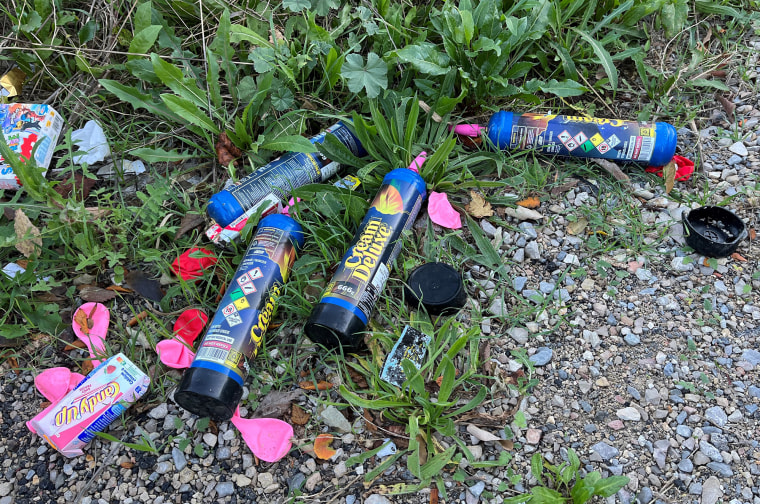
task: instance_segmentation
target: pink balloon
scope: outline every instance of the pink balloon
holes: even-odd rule
[[[42,395],[52,403],[41,412],[35,416],[33,420],[38,420],[45,416],[48,412],[56,407],[58,402],[69,392],[75,388],[85,377],[79,373],[72,372],[67,368],[61,367],[47,369],[36,376],[34,381],[37,388]],[[36,434],[36,432],[31,425],[31,421],[27,421],[27,426],[32,432]]]
[[[179,336],[172,339],[166,339],[159,342],[156,346],[156,350],[162,363],[174,369],[185,369],[189,367],[195,357],[195,353],[191,350]]]
[[[292,446],[291,440],[294,435],[293,427],[286,422],[276,419],[266,418],[245,419],[239,416],[239,407],[233,416],[231,421],[241,433],[244,440],[255,456],[266,462],[277,462],[288,454]]]
[[[481,131],[487,129],[481,125],[475,124],[460,124],[453,127],[452,129],[454,133],[460,135],[470,137],[476,137],[480,136]]]
[[[97,353],[98,356],[105,356],[106,351],[104,341],[107,334],[110,321],[110,313],[107,307],[100,303],[89,302],[80,306],[75,314],[72,325],[75,335],[86,344],[92,358],[92,362],[95,367],[100,364],[101,360],[95,359]],[[77,313],[83,311],[87,318],[92,321],[92,328],[86,333],[76,321],[78,319]]]
[[[428,209],[428,213],[431,219],[434,223],[446,228],[453,229],[458,229],[462,227],[461,218],[460,214],[453,208],[449,201],[446,193],[431,192],[429,196]]]
[[[421,168],[426,159],[427,155],[426,151],[422,151],[412,162],[408,168],[416,173],[419,173],[419,168]]]

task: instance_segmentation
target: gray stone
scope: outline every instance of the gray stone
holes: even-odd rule
[[[524,247],[525,254],[529,259],[536,260],[540,259],[540,251],[538,243],[535,241],[531,241]]]
[[[702,492],[702,484],[699,482],[694,481],[696,482],[691,483],[688,490],[689,494],[696,495],[700,495]]]
[[[537,232],[533,224],[528,222],[521,222],[518,226],[522,233],[526,235],[527,237],[535,240],[538,236]]]
[[[349,494],[351,495],[347,495],[345,499],[346,499],[346,504],[355,504],[356,500],[357,499],[355,495]]]
[[[345,433],[351,431],[351,425],[342,413],[338,409],[333,406],[329,406],[320,413],[320,416],[327,425]]]
[[[694,466],[690,459],[686,458],[680,461],[678,465],[678,469],[683,472],[687,473],[691,473],[693,470]]]
[[[300,490],[306,480],[306,476],[303,473],[299,472],[292,477],[288,480],[288,487],[290,492],[293,492],[295,490]]]
[[[701,504],[716,504],[720,500],[723,495],[723,492],[720,487],[720,481],[715,476],[711,476],[703,483],[701,490]]]
[[[364,502],[364,504],[392,504],[390,500],[384,496],[379,494],[374,494],[367,497],[367,498]]]
[[[701,451],[697,451],[694,456],[694,465],[700,466],[705,465],[710,462],[711,459]]]
[[[641,421],[641,414],[636,408],[632,407],[625,407],[617,410],[616,414],[619,419],[626,421]]]
[[[657,389],[653,388],[649,388],[645,390],[644,399],[647,404],[651,404],[655,406],[659,405],[661,401],[661,397]]]
[[[718,476],[726,478],[727,477],[733,476],[734,473],[729,465],[724,463],[718,462],[710,462],[706,466],[718,474]]]
[[[506,304],[502,298],[496,298],[491,304],[488,309],[491,314],[497,317],[507,317],[509,314],[509,310]]]
[[[546,347],[540,347],[534,355],[530,356],[529,360],[537,367],[543,366],[549,363],[553,356],[553,352],[550,348]]]
[[[674,257],[671,262],[671,266],[675,271],[682,272],[686,272],[694,270],[693,260],[688,257]]]
[[[635,346],[640,344],[641,340],[639,336],[632,333],[628,333],[624,338],[624,341],[630,346]]]
[[[705,412],[705,418],[714,425],[720,428],[724,427],[728,422],[728,418],[724,410],[719,406],[709,407]]]
[[[179,472],[187,466],[187,461],[185,456],[183,452],[177,447],[172,447],[172,457],[176,471]]]
[[[156,467],[156,471],[157,473],[162,475],[168,473],[172,468],[172,464],[167,461],[163,461],[158,463]]]
[[[750,385],[747,389],[748,394],[753,398],[760,398],[760,387],[758,387],[754,385]]]
[[[227,460],[231,458],[231,451],[230,447],[225,446],[221,446],[217,449],[216,454],[216,459],[221,460]]]
[[[161,403],[156,407],[151,410],[148,414],[149,417],[158,420],[163,419],[167,415],[168,411],[168,407],[166,403]]]
[[[682,424],[683,425],[678,425],[676,428],[676,433],[681,436],[685,438],[689,438],[690,437],[692,433],[692,429],[691,428],[687,426]]]
[[[734,154],[727,161],[728,166],[733,166],[742,162],[744,160],[741,156]]]
[[[226,482],[219,482],[215,487],[217,494],[217,496],[221,498],[229,496],[233,494],[235,490],[233,482],[224,481]]]
[[[539,289],[542,293],[546,294],[550,294],[554,291],[555,287],[555,284],[550,282],[542,281],[539,284]]]
[[[592,446],[591,448],[602,460],[606,461],[618,456],[620,452],[618,449],[610,445],[605,442],[601,441]]]
[[[515,340],[519,345],[525,345],[529,338],[529,332],[524,328],[515,327],[508,330],[507,332],[511,338]]]
[[[746,146],[742,141],[738,141],[734,143],[729,147],[730,151],[740,156],[745,157],[749,154]]]
[[[13,489],[13,483],[11,482],[6,482],[8,481],[0,483],[0,496],[4,497],[9,495]]]
[[[756,366],[760,365],[760,351],[755,350],[751,349],[746,349],[742,354],[741,360],[748,362],[752,365]]]
[[[637,504],[646,504],[650,503],[653,499],[653,493],[650,487],[646,486],[648,487],[643,487],[637,496],[636,501]]]
[[[700,452],[711,459],[713,461],[719,462],[723,462],[723,458],[717,448],[708,442],[704,440],[700,440],[699,443]]]
[[[640,401],[641,400],[641,396],[640,392],[634,387],[629,385],[627,387],[627,391],[636,401]]]
[[[478,497],[482,494],[485,489],[485,484],[483,481],[479,481],[479,482],[472,486],[468,489],[470,493],[472,493],[473,496]]]
[[[670,444],[668,439],[661,440],[655,441],[653,449],[653,457],[659,468],[664,470],[666,464],[666,460],[668,449],[670,448]]]
[[[483,230],[486,235],[490,238],[494,238],[495,235],[497,231],[496,227],[486,219],[482,219],[480,223]]]
[[[513,286],[516,292],[521,292],[525,286],[527,282],[528,278],[526,277],[519,277],[519,276],[513,278]]]

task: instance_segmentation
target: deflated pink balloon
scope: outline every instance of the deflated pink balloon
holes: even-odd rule
[[[295,434],[291,425],[278,419],[266,418],[245,419],[239,416],[239,407],[231,419],[232,422],[241,433],[244,440],[256,457],[267,462],[277,462],[288,454],[292,446],[291,440]]]
[[[85,377],[79,373],[71,372],[68,368],[60,367],[47,369],[36,376],[34,381],[36,386],[39,391],[51,404],[41,412],[35,416],[33,420],[38,420],[45,416],[48,412],[56,407],[58,402],[69,392],[75,388]],[[27,427],[36,435],[36,431],[32,428],[31,421],[27,421]]]
[[[426,159],[427,155],[426,151],[422,151],[418,156],[414,158],[414,159],[408,168],[416,173],[419,173],[419,170],[422,166]]]
[[[203,330],[208,320],[208,316],[203,311],[196,309],[187,309],[180,314],[173,328],[175,336],[179,336],[191,346]]]
[[[480,136],[481,131],[487,129],[481,125],[475,124],[460,124],[451,128],[455,134],[463,136],[472,137],[476,137]]]
[[[185,369],[189,367],[195,357],[195,353],[187,346],[181,338],[175,337],[176,338],[161,340],[156,346],[156,350],[162,363],[174,369]]]
[[[106,352],[104,341],[107,334],[110,321],[110,313],[107,307],[100,303],[89,302],[80,306],[74,316],[74,320],[72,324],[75,335],[86,344],[91,356],[93,365],[97,367],[101,361],[96,359],[96,351],[98,356],[104,356]],[[92,327],[88,329],[82,327],[78,321],[81,320],[90,320]],[[79,313],[83,312],[84,316]]]
[[[462,226],[460,214],[453,208],[449,201],[446,193],[431,192],[429,196],[428,209],[428,213],[431,219],[434,223],[446,228],[453,229],[460,229]]]
[[[291,197],[287,205],[283,207],[281,212],[282,214],[290,216],[289,211],[290,207],[294,205],[295,205],[296,200],[295,199]],[[303,201],[302,200],[301,198],[297,198],[298,203],[299,202]]]

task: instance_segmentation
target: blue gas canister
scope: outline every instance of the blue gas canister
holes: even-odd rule
[[[225,227],[244,214],[253,215],[262,204],[270,204],[274,201],[287,199],[293,189],[312,183],[324,182],[338,171],[340,164],[329,160],[320,153],[299,153],[289,152],[274,160],[242,179],[236,184],[228,189],[222,190],[211,197],[207,206],[207,213],[220,227]],[[323,142],[327,133],[331,133],[356,156],[361,157],[367,155],[360,142],[343,122],[339,122],[309,140],[314,144]]]
[[[273,316],[282,287],[286,281],[297,253],[304,246],[304,235],[301,227],[292,217],[277,214],[264,217],[259,223],[255,234],[235,273],[203,338],[191,366],[184,373],[174,397],[176,402],[183,408],[201,417],[210,417],[216,420],[226,420],[231,418],[242,396],[243,385],[249,371],[248,360],[254,357],[261,345],[264,335]]]
[[[548,154],[589,158],[602,158],[617,161],[642,163],[653,166],[662,166],[669,163],[675,153],[677,136],[675,128],[670,124],[663,122],[643,122],[561,115],[543,114],[518,114],[500,110],[492,116],[488,124],[487,135],[490,141],[498,148],[504,150],[533,149]]]
[[[342,346],[345,351],[361,349],[363,340],[362,335],[387,280],[393,262],[400,253],[402,245],[402,232],[411,227],[426,196],[426,183],[413,167],[421,165],[420,159],[425,159],[421,154],[409,168],[400,168],[390,171],[384,178],[381,186],[331,280],[318,304],[314,307],[304,328],[306,335],[313,341],[332,348]]]

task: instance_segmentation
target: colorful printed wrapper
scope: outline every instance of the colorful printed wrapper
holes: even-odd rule
[[[104,361],[43,417],[31,421],[31,427],[54,448],[66,457],[78,456],[83,454],[82,448],[95,437],[96,433],[102,431],[143,395],[147,390],[150,382],[150,378],[120,352]]]
[[[49,165],[63,125],[63,119],[52,107],[42,104],[25,104],[14,103],[10,104],[0,104],[0,126],[6,141],[11,149],[21,155],[25,159],[30,159],[35,148],[34,156],[37,165],[47,170]],[[0,156],[0,189],[18,189],[20,184],[11,167]]]

